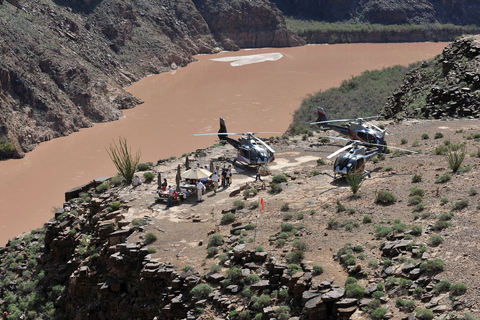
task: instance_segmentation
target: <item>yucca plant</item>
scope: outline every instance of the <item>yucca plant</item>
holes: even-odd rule
[[[458,149],[451,146],[448,146],[448,151],[446,154],[446,158],[449,165],[449,168],[455,173],[457,172],[461,165],[465,157],[466,151],[466,147],[465,145],[461,145]]]
[[[346,178],[345,178],[353,194],[356,195],[356,194],[360,188],[364,180],[364,178],[363,173],[357,172],[355,173],[351,173],[346,176]]]

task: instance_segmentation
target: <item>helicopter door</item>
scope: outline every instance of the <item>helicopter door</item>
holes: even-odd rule
[[[365,158],[361,157],[357,159],[356,166],[356,171],[361,169],[365,164]]]

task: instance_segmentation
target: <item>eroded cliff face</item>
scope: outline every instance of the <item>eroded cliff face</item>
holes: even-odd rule
[[[451,23],[459,25],[467,25],[472,24],[479,25],[478,16],[480,13],[480,2],[472,0],[408,0],[404,1],[386,0],[354,0],[350,1],[344,0],[337,1],[333,0],[306,0],[302,1],[294,0],[272,0],[285,15],[291,15],[308,19],[312,19],[332,22],[347,21],[387,24],[408,24],[443,23]]]
[[[39,0],[35,1],[7,1],[0,3],[0,54],[0,142],[11,141],[17,150],[14,156],[19,157],[31,150],[40,142],[68,134],[98,122],[115,120],[122,115],[120,110],[133,107],[141,102],[122,89],[143,76],[162,72],[186,65],[193,60],[192,55],[246,47],[299,45],[299,38],[286,31],[282,13],[267,1],[244,0],[235,2],[210,2],[200,3],[189,0],[164,1],[98,0],[81,1],[67,0]],[[215,14],[221,14],[221,19],[216,18]]]

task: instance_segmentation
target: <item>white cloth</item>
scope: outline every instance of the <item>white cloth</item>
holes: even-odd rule
[[[142,183],[141,179],[137,176],[135,176],[132,182],[133,186],[137,186],[142,184]]]

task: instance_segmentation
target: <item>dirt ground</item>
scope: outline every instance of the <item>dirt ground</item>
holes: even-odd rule
[[[371,178],[366,179],[361,187],[359,197],[353,197],[350,189],[343,179],[334,180],[332,170],[333,160],[326,160],[326,165],[317,166],[317,158],[325,159],[330,154],[345,145],[344,141],[331,139],[331,143],[323,145],[319,142],[321,137],[336,135],[333,131],[315,133],[305,140],[300,136],[276,140],[270,144],[276,151],[275,161],[269,167],[271,175],[262,177],[265,183],[255,183],[255,170],[234,166],[233,185],[214,194],[211,190],[204,195],[204,201],[198,204],[193,197],[167,210],[164,203],[155,203],[157,181],[143,185],[134,190],[126,190],[120,197],[130,205],[126,219],[145,218],[152,222],[141,232],[136,232],[129,238],[129,242],[141,242],[145,232],[154,232],[159,239],[150,245],[158,249],[151,259],[161,262],[171,262],[179,269],[190,264],[201,272],[206,272],[211,265],[219,263],[216,258],[207,258],[206,247],[210,232],[221,233],[226,240],[230,233],[231,225],[221,225],[222,210],[231,209],[235,200],[245,200],[247,208],[236,212],[236,220],[244,224],[253,223],[258,227],[247,236],[254,239],[246,245],[253,248],[260,246],[280,259],[290,252],[291,247],[277,248],[274,242],[269,241],[269,237],[279,231],[285,212],[280,211],[283,204],[287,204],[293,216],[291,223],[304,225],[300,232],[308,247],[303,263],[307,266],[321,265],[325,271],[314,280],[333,279],[337,285],[342,285],[348,275],[344,267],[334,259],[334,254],[347,243],[364,246],[367,258],[361,264],[372,276],[379,275],[380,269],[371,268],[366,261],[373,260],[381,261],[379,246],[384,239],[377,239],[374,233],[375,225],[392,223],[397,218],[409,226],[420,225],[425,230],[428,225],[434,224],[439,214],[449,212],[453,203],[466,199],[469,204],[467,208],[454,212],[453,225],[439,233],[446,240],[438,247],[426,246],[430,258],[441,258],[445,263],[445,270],[438,276],[454,283],[460,282],[468,285],[468,293],[460,298],[468,309],[475,314],[479,312],[476,297],[480,296],[480,279],[475,276],[477,264],[480,259],[479,248],[480,224],[477,218],[480,196],[471,190],[480,190],[478,158],[470,154],[479,152],[480,142],[466,139],[467,135],[480,132],[480,120],[452,120],[446,121],[417,120],[394,124],[384,121],[388,134],[387,139],[388,145],[418,151],[419,153],[386,158],[376,163],[370,160],[365,168],[371,172]],[[467,154],[463,166],[473,166],[470,171],[453,175],[448,183],[434,183],[438,177],[450,171],[445,156],[432,153],[437,146],[446,142],[467,142]],[[207,166],[212,159],[218,166],[228,165],[235,156],[235,151],[230,145],[207,148],[207,157],[193,160]],[[184,165],[185,157],[154,167],[156,173],[160,171],[169,182],[174,182],[177,164]],[[426,191],[423,201],[425,208],[416,214],[408,201],[413,185]],[[270,194],[268,185],[274,175],[285,172],[290,177],[279,194]],[[397,196],[398,200],[393,206],[381,206],[374,202],[378,190],[388,190]],[[257,197],[245,199],[242,192],[230,197],[232,192],[247,184],[254,185],[259,191]],[[357,226],[350,230],[346,228],[328,229],[328,222],[333,219],[344,225],[349,220]],[[248,209],[248,204],[264,198],[265,208]],[[337,212],[337,200],[353,211]],[[426,243],[431,234],[424,234],[415,241]],[[412,183],[413,174],[421,175],[422,182]],[[372,216],[372,223],[362,223],[365,215]],[[434,139],[437,132],[443,133],[443,138]],[[216,160],[223,156],[230,160],[224,162]],[[361,280],[360,284],[367,286],[369,280]],[[447,198],[449,202],[442,205],[441,198]],[[429,139],[421,139],[424,133],[429,134]],[[409,140],[405,145],[400,142],[402,138]]]

